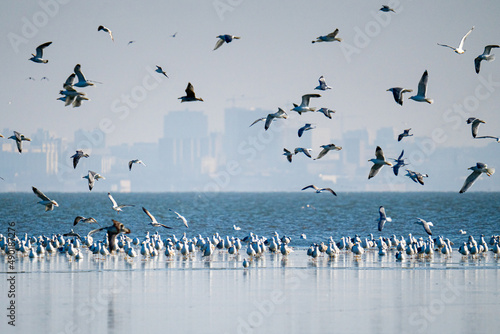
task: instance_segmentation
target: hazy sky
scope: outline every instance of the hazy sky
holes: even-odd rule
[[[211,131],[223,131],[224,109],[234,106],[275,111],[279,107],[289,111],[293,103],[299,103],[301,95],[314,92],[319,76],[324,75],[331,89],[310,104],[337,110],[333,121],[318,114],[300,116],[290,111],[290,118],[316,122],[318,128],[333,128],[340,132],[355,129],[367,129],[372,136],[381,127],[412,128],[415,136],[406,140],[413,141],[434,136],[436,145],[483,147],[491,141],[472,140],[466,118],[471,115],[487,121],[479,128],[482,135],[500,135],[500,61],[483,63],[480,76],[474,72],[474,58],[482,52],[485,45],[500,43],[500,3],[496,1],[389,1],[396,13],[385,14],[379,11],[383,1],[270,1],[228,0],[206,1],[91,1],[59,0],[33,1],[22,0],[0,2],[1,55],[2,77],[0,84],[0,127],[29,134],[41,127],[51,131],[57,136],[72,140],[74,131],[80,128],[90,130],[101,126],[108,131],[108,144],[155,142],[162,136],[164,115],[171,111],[188,110],[203,111],[207,114]],[[61,86],[78,62],[87,79],[102,82],[94,87],[79,88],[91,98],[79,108],[66,107],[57,99]],[[424,70],[429,72],[428,96],[436,101],[430,105],[405,99],[403,108],[395,103],[388,88],[398,86],[415,89]],[[49,64],[38,64],[27,60],[37,46],[48,41],[54,42],[43,53]],[[205,102],[181,103],[177,98],[183,95],[188,81],[193,84],[196,92]],[[436,43],[458,46],[461,38],[473,25],[474,30],[465,42],[466,54],[460,55]],[[328,34],[338,27],[342,43],[310,43],[318,36]],[[218,34],[234,34],[242,38],[213,51]],[[97,30],[98,25],[105,25],[113,31],[115,43],[105,33]],[[155,65],[161,65],[170,78],[154,73]],[[51,81],[40,81],[45,75]],[[190,126],[188,120],[179,126]]]

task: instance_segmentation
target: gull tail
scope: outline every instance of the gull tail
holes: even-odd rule
[[[432,99],[427,99],[426,97],[425,101],[430,104],[433,104],[434,102],[434,100]]]

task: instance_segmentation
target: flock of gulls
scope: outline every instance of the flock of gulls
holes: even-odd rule
[[[294,251],[290,244],[292,238],[287,236],[280,237],[277,232],[268,238],[251,233],[243,239],[233,236],[222,237],[218,233],[205,237],[198,235],[190,239],[185,234],[179,240],[173,235],[163,239],[158,232],[150,236],[149,231],[142,240],[137,237],[133,239],[127,236],[132,230],[113,218],[111,225],[94,229],[82,236],[72,230],[68,233],[49,236],[16,237],[12,240],[16,251],[31,258],[42,257],[47,254],[65,253],[71,258],[82,259],[85,253],[98,257],[122,253],[128,261],[140,255],[146,259],[153,258],[162,252],[170,259],[178,253],[185,258],[197,253],[208,259],[215,251],[227,251],[230,255],[246,251],[247,257],[241,264],[247,268],[251,261],[267,252],[281,253],[285,257]],[[415,223],[422,226],[428,237],[418,239],[409,234],[407,238],[394,236],[374,238],[372,234],[368,237],[343,237],[336,243],[331,236],[327,241],[311,244],[306,253],[314,259],[323,254],[334,257],[343,252],[351,252],[357,257],[378,248],[378,254],[382,256],[393,250],[396,260],[402,260],[407,256],[431,256],[436,250],[445,255],[451,255],[453,245],[450,240],[441,236],[433,239],[431,229],[433,223],[418,217]],[[85,101],[90,101],[85,92],[76,91],[100,83],[85,79],[81,64],[76,64],[73,71],[64,83],[59,98],[67,106],[79,107]],[[483,234],[477,242],[472,236],[458,248],[459,254],[476,256],[489,250],[496,255],[500,254],[500,236],[491,236],[488,247]],[[368,160],[373,163],[368,174],[368,179],[375,177],[384,166],[390,166],[397,177],[400,168],[406,166],[403,150],[397,159],[386,158],[381,147],[377,146],[375,150],[375,158]],[[290,110],[300,115],[318,111],[330,120],[336,111],[325,107],[317,108],[310,105],[322,96],[318,93],[302,94],[300,105],[294,103]],[[474,166],[468,168],[473,172],[467,177],[459,193],[465,193],[483,173],[490,177],[496,170],[478,161]],[[435,101],[427,96],[429,73],[425,70],[420,79],[416,94],[409,97],[413,101],[431,104]],[[264,121],[264,130],[268,130],[273,122],[286,120],[290,116],[283,108],[254,121],[250,126]],[[472,116],[466,122],[471,125],[473,139],[493,139],[500,143],[500,138],[488,135],[478,136],[479,126],[486,122]],[[475,72],[479,74],[481,62],[495,60],[491,50],[500,45],[486,45],[483,53],[474,59]],[[51,211],[60,205],[34,186],[32,190],[47,211]],[[283,149],[286,158],[291,164],[294,156],[302,153],[308,158],[312,158],[313,149],[304,147],[297,147],[293,149]],[[38,46],[29,60],[43,65],[49,61],[43,57],[44,50],[53,43],[48,41]],[[202,98],[196,96],[193,85],[188,81],[184,96],[179,97],[180,102],[203,102]],[[396,103],[403,107],[403,93],[413,93],[413,88],[392,87],[386,90],[391,92]],[[317,37],[312,43],[342,42],[338,28],[331,33]],[[437,45],[452,49],[458,55],[465,54],[464,44],[467,37],[474,31],[474,26],[463,36],[457,48],[442,43]],[[214,50],[241,38],[234,35],[224,34],[217,37]],[[342,147],[326,142],[314,160],[320,159],[330,152],[341,151]],[[89,192],[94,188],[95,182],[105,178],[98,173],[90,170],[83,178],[88,181]],[[169,230],[174,228],[158,222],[148,209],[142,207],[143,211],[150,221],[149,226]],[[406,176],[414,182],[422,185],[428,175],[406,169]],[[382,232],[385,224],[392,221],[386,214],[384,206],[379,206],[378,231]],[[32,140],[17,131],[9,139],[15,140],[18,151],[22,154],[22,142]],[[328,187],[319,187],[312,184],[301,188],[302,192],[311,188],[316,193],[328,192],[337,197],[337,192]],[[108,193],[111,209],[119,213],[125,208],[135,206],[130,204],[118,204],[112,195]],[[78,149],[71,157],[75,170],[81,158],[89,158],[89,154]],[[314,89],[325,93],[332,88],[321,75]],[[76,216],[73,227],[79,224],[98,224],[97,220],[91,217]],[[317,126],[306,121],[297,131],[299,139]],[[0,247],[6,255],[9,251],[9,240],[0,233]],[[113,31],[100,24],[97,31],[106,33],[114,43]],[[188,220],[176,211],[168,209],[188,229]],[[405,130],[397,137],[399,142],[412,135],[411,128]],[[131,159],[128,164],[129,172],[135,164],[145,165],[140,159]],[[169,77],[161,66],[156,65],[156,73]],[[384,12],[395,12],[385,4],[380,10]],[[94,238],[100,232],[106,232],[102,240]],[[234,225],[234,231],[242,229]],[[307,239],[303,234],[300,239]],[[241,250],[246,243],[246,250]]]

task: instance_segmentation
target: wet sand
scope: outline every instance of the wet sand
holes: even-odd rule
[[[397,333],[456,333],[489,332],[499,328],[500,320],[498,316],[500,271],[499,260],[491,252],[476,259],[463,259],[456,251],[448,259],[438,253],[429,259],[409,259],[396,262],[393,251],[381,258],[373,251],[355,259],[351,253],[343,253],[333,260],[323,256],[314,261],[307,256],[305,249],[297,249],[284,260],[280,254],[266,253],[245,269],[241,266],[246,255],[236,256],[216,252],[209,262],[196,254],[186,259],[179,255],[169,260],[164,255],[145,261],[140,256],[128,262],[120,255],[100,260],[86,252],[83,260],[70,262],[65,254],[58,254],[38,259],[18,258],[15,274],[8,273],[7,261],[2,261],[0,268],[2,282],[15,275],[16,327],[9,326],[7,315],[9,285],[2,284],[1,300],[5,315],[0,325],[0,333],[150,333],[154,332],[201,333],[325,333],[344,332]]]

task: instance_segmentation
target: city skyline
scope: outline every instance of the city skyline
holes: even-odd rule
[[[164,116],[162,137],[155,143],[140,142],[132,144],[107,145],[106,136],[95,131],[76,130],[72,141],[66,141],[41,129],[32,135],[32,142],[25,142],[22,155],[18,153],[13,140],[2,143],[0,157],[5,163],[1,176],[5,178],[0,184],[0,191],[29,191],[34,179],[37,185],[51,191],[76,192],[88,192],[86,180],[82,178],[90,169],[107,177],[95,185],[93,192],[135,192],[192,191],[196,192],[241,191],[297,191],[311,183],[334,188],[338,193],[356,191],[457,191],[468,174],[467,156],[473,154],[493,166],[500,163],[500,157],[491,157],[490,152],[497,143],[491,143],[482,149],[440,148],[429,138],[406,138],[397,143],[395,129],[390,127],[380,129],[372,139],[366,130],[345,132],[341,138],[336,138],[333,128],[325,128],[317,133],[315,129],[305,132],[302,138],[298,138],[296,131],[298,123],[279,120],[274,122],[268,131],[263,130],[263,122],[248,126],[259,116],[272,111],[231,108],[226,110],[224,133],[209,132],[206,113],[199,111],[188,111],[192,126],[187,132],[175,126],[186,110],[173,111]],[[371,164],[368,160],[373,158],[376,145],[382,146],[387,158],[397,158],[403,148],[410,164],[400,170],[399,176],[394,176],[391,167],[386,167],[373,179],[368,181],[367,177]],[[294,147],[290,143],[313,149],[312,156],[316,157],[320,150],[320,145],[334,143],[344,149],[331,152],[319,160],[311,159],[302,154],[295,155],[290,164],[282,154],[285,147],[293,151]],[[482,177],[471,191],[495,191],[499,184],[494,178]],[[415,183],[405,176],[405,168],[428,174],[424,186]],[[81,159],[76,169],[72,165],[71,156],[76,149],[82,149],[91,156]],[[128,171],[128,160],[141,159],[147,166],[135,165],[132,171]],[[442,170],[446,165],[463,167],[459,170],[443,174]]]

